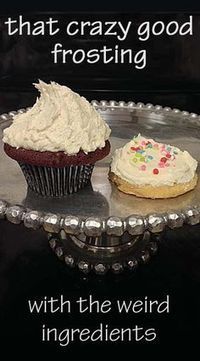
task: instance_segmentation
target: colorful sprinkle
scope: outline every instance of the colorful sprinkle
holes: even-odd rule
[[[146,165],[142,165],[140,168],[140,170],[145,171],[146,169]]]
[[[176,154],[180,154],[179,153],[178,149],[169,145],[157,143],[153,141],[149,140],[143,140],[135,141],[140,138],[136,137],[135,136],[133,146],[129,147],[128,153],[130,156],[130,162],[132,166],[136,166],[139,170],[143,171],[150,170],[154,175],[158,175],[165,167],[175,166],[173,161],[176,159]],[[155,168],[153,168],[149,163],[153,160]]]

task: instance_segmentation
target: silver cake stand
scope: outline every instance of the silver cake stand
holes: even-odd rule
[[[60,198],[45,198],[34,193],[28,189],[25,180],[17,163],[6,156],[3,150],[2,130],[10,125],[13,115],[25,112],[26,108],[12,113],[0,115],[0,148],[0,218],[16,224],[23,223],[25,227],[34,229],[43,228],[47,233],[50,245],[58,257],[63,260],[70,267],[77,267],[84,273],[94,272],[100,275],[105,274],[108,270],[118,274],[125,269],[134,270],[141,262],[145,263],[156,252],[158,241],[167,227],[173,229],[182,227],[186,224],[195,225],[200,222],[200,180],[195,190],[173,199],[163,200],[142,199],[124,194],[117,190],[108,180],[109,165],[113,151],[124,144],[135,135],[140,134],[158,141],[174,145],[189,151],[193,157],[200,161],[200,115],[157,105],[130,102],[100,101],[91,102],[110,126],[112,130],[111,145],[111,154],[95,165],[91,183],[78,193]]]

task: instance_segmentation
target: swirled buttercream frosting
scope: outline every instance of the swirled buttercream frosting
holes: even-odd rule
[[[110,129],[101,116],[89,102],[85,98],[74,92],[68,87],[52,82],[49,85],[42,81],[34,86],[40,91],[40,96],[32,107],[24,113],[15,115],[12,123],[10,127],[4,130],[3,141],[13,147],[43,152],[48,151],[55,152],[62,151],[67,154],[71,155],[76,154],[81,150],[86,153],[94,151],[98,148],[103,148],[110,134]]]
[[[116,150],[113,156],[111,166],[111,171],[122,179],[131,184],[142,185],[149,185],[157,187],[163,185],[173,186],[175,184],[182,184],[191,181],[194,177],[197,166],[197,162],[187,151],[183,151],[178,148],[177,147],[157,142],[152,139],[148,139],[140,135],[135,137],[123,147]]]

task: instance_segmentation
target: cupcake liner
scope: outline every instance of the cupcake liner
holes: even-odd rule
[[[74,193],[82,188],[90,181],[94,165],[80,165],[76,166],[72,165],[61,168],[44,167],[21,163],[19,164],[24,175],[29,188],[35,192],[43,196],[49,196],[58,197]]]

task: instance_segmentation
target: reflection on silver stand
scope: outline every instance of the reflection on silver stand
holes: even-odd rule
[[[63,230],[58,234],[48,233],[48,237],[50,246],[58,257],[66,263],[66,265],[72,268],[76,267],[81,271],[86,274],[92,271],[99,275],[105,275],[109,270],[116,274],[120,273],[125,270],[135,270],[139,264],[148,262],[151,256],[157,252],[158,242],[160,239],[160,235],[151,235],[148,231],[139,236],[132,236],[126,232],[122,237],[103,235],[99,237],[93,237],[82,234],[77,236],[73,235],[67,235]]]

